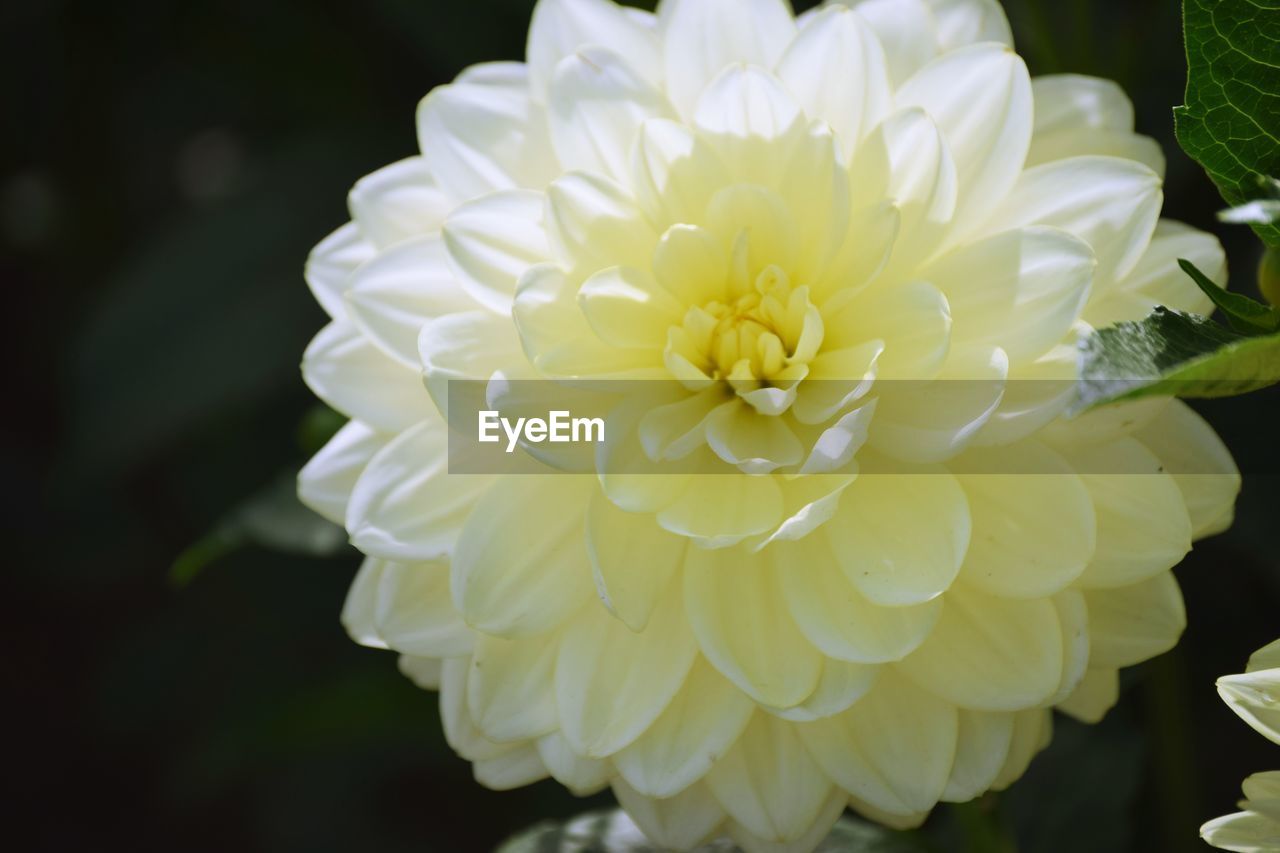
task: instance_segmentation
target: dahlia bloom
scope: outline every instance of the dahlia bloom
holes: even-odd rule
[[[332,320],[308,348],[302,370],[311,389],[352,421],[300,473],[301,499],[345,528],[366,557],[342,616],[357,642],[398,651],[405,674],[439,694],[446,736],[484,784],[501,790],[551,776],[579,794],[608,787],[653,842],[680,849],[726,833],[748,850],[812,849],[847,805],[895,827],[918,824],[939,800],[963,801],[1013,782],[1050,737],[1051,708],[1095,721],[1117,700],[1117,670],[1170,649],[1185,623],[1173,568],[1196,539],[1229,526],[1240,478],[1214,432],[1182,402],[1152,400],[1065,418],[1079,335],[1162,304],[1203,314],[1211,306],[1174,263],[1185,257],[1222,282],[1225,258],[1214,237],[1160,218],[1162,155],[1153,141],[1134,134],[1132,105],[1113,83],[1069,74],[1030,80],[994,0],[872,0],[830,5],[795,18],[783,0],[664,0],[654,15],[596,0],[541,0],[533,12],[526,63],[482,63],[426,96],[417,115],[422,153],[361,179],[349,195],[352,220],[314,249],[306,278]],[[588,470],[543,453],[541,476],[448,473],[449,382],[487,380],[499,405],[511,380],[643,382],[661,394],[621,395]]]
[[[1239,804],[1242,811],[1211,820],[1201,827],[1201,835],[1208,844],[1221,849],[1251,853],[1280,850],[1280,770],[1253,774],[1242,785],[1245,798]],[[1230,708],[1263,736],[1280,745],[1280,639],[1257,651],[1251,658],[1244,674],[1225,676],[1217,681],[1219,693]]]

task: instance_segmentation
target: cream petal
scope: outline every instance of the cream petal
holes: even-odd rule
[[[1056,705],[1057,709],[1076,719],[1086,723],[1098,723],[1117,702],[1119,697],[1119,674],[1117,669],[1105,667],[1090,667],[1072,693]]]
[[[687,486],[676,500],[658,512],[658,523],[669,532],[692,538],[698,546],[705,548],[725,548],[754,535],[774,530],[783,520],[784,504],[780,488],[771,476],[705,474],[692,476]]]
[[[951,317],[946,297],[932,284],[919,281],[896,286],[881,293],[868,293],[852,300],[838,309],[831,309],[825,318],[826,345],[831,351],[862,345],[882,339],[884,348],[877,361],[877,378],[881,380],[925,380],[933,378],[944,364],[950,349]]]
[[[899,816],[929,811],[942,795],[950,775],[957,746],[960,716],[953,705],[918,687],[894,671],[894,667],[885,667],[872,690],[843,714],[796,727],[813,757],[836,784],[870,806]]]
[[[636,633],[602,607],[590,605],[566,628],[556,667],[555,683],[560,729],[577,753],[592,758],[608,757],[637,739],[661,714],[683,684],[698,651],[681,603],[682,585],[673,582],[655,608],[645,632]]]
[[[679,302],[686,305],[702,305],[717,299],[722,299],[726,293],[729,270],[728,258],[723,243],[710,232],[693,225],[675,225],[665,232],[654,251],[652,269],[659,283]]]
[[[643,631],[660,596],[683,561],[688,539],[664,531],[649,513],[628,512],[615,506],[602,491],[592,495],[587,517],[586,543],[599,596],[612,613],[634,631]]]
[[[430,172],[438,187],[452,200],[463,201],[494,191],[522,187],[541,188],[555,176],[558,167],[551,146],[542,109],[531,102],[524,66],[514,63],[495,63],[460,77],[457,83],[433,89],[419,105],[417,119],[419,143]]]
[[[632,185],[644,211],[652,224],[660,230],[679,223],[693,223],[701,219],[712,196],[729,181],[729,172],[711,146],[690,128],[678,122],[654,118],[643,124],[632,150]]]
[[[921,0],[839,0],[850,5],[875,33],[886,57],[892,83],[896,88],[935,56],[937,40],[936,23],[926,3]]]
[[[449,590],[449,567],[443,562],[410,563],[386,563],[380,574],[373,617],[377,632],[388,647],[404,654],[438,658],[470,655],[475,637],[454,609]]]
[[[989,789],[1006,760],[1012,741],[1014,726],[1014,714],[961,710],[959,714],[959,727],[955,760],[941,799],[951,802],[966,802],[984,793]]]
[[[885,54],[873,31],[857,16],[844,7],[837,5],[825,8],[804,25],[779,62],[777,75],[797,97],[809,118],[822,120],[834,130],[841,151],[847,160],[857,144],[890,110],[892,99]]]
[[[829,475],[816,474],[799,477],[785,477],[778,480],[783,496],[783,521],[765,540],[753,546],[753,551],[759,551],[778,542],[802,539],[832,518],[837,508],[842,492],[856,478],[856,470]]]
[[[891,268],[913,270],[934,251],[955,215],[958,195],[956,164],[941,131],[933,119],[920,107],[909,107],[889,115],[858,147],[850,168],[850,181],[854,197],[865,202],[880,197],[893,201],[900,213],[901,223],[893,249]]]
[[[920,685],[965,709],[993,711],[1012,711],[1040,704],[1051,698],[1061,682],[1064,662],[1062,630],[1054,605],[1047,599],[1018,600],[997,598],[959,584],[946,592],[939,621],[921,647],[897,664],[898,668]]]
[[[405,240],[424,236],[437,230],[452,205],[451,200],[436,185],[423,157],[411,157],[384,167],[359,180],[348,195],[348,204],[352,218],[365,238],[383,250]]]
[[[427,690],[440,690],[443,665],[443,658],[417,657],[409,655],[401,655],[398,659],[398,669],[418,687]]]
[[[535,98],[545,99],[556,69],[562,60],[573,55],[581,49],[604,48],[627,59],[641,76],[652,84],[660,83],[662,76],[661,44],[647,25],[627,14],[632,11],[607,0],[541,0],[535,6],[530,25],[527,48],[529,87]]]
[[[422,326],[429,320],[448,314],[476,309],[477,305],[462,289],[449,266],[445,246],[438,234],[403,242],[385,250],[356,270],[352,277],[352,285],[345,296],[350,316],[366,335],[385,352],[410,369],[421,369],[418,341]]]
[[[698,100],[693,125],[715,148],[735,179],[770,187],[776,187],[786,164],[784,147],[796,143],[805,125],[801,107],[779,79],[762,68],[748,65],[730,65],[713,80]],[[743,20],[739,13],[732,19]]]
[[[837,568],[836,559],[824,537],[814,535],[787,547],[777,555],[778,570],[787,604],[796,623],[811,643],[829,657],[852,662],[873,664],[899,660],[919,646],[932,630],[941,609],[941,598],[915,605],[888,607],[877,605],[865,597]]]
[[[1103,156],[1078,156],[1027,168],[985,227],[989,233],[1036,224],[1059,228],[1081,238],[1091,246],[1098,261],[1097,280],[1120,279],[1132,271],[1146,249],[1155,228],[1162,202],[1160,177],[1144,165],[1135,161]]]
[[[476,504],[456,544],[452,561],[452,588],[455,604],[472,626],[489,633],[516,636],[537,633],[556,626],[593,596],[591,572],[583,536],[585,508],[594,482],[590,477],[566,474],[507,478],[502,484],[487,491]]]
[[[1208,845],[1221,849],[1259,853],[1276,849],[1277,840],[1280,836],[1280,825],[1274,817],[1250,810],[1238,812],[1216,818],[1205,823],[1200,830],[1201,837]]]
[[[796,30],[790,9],[783,0],[665,0],[660,15],[663,32],[667,92],[683,117],[691,118],[698,97],[712,80],[727,66],[737,63],[773,68],[794,36]]]
[[[492,759],[478,760],[473,764],[473,773],[476,781],[487,788],[497,791],[511,790],[526,786],[547,777],[548,772],[534,744],[526,744],[517,749]]]
[[[638,425],[638,435],[647,455],[651,460],[684,458],[704,443],[706,418],[730,396],[723,387],[714,386],[694,395],[689,395],[670,403],[665,403],[649,410],[640,419]]]
[[[630,148],[642,122],[652,118],[673,118],[674,114],[664,95],[636,72],[623,56],[595,46],[587,46],[566,57],[557,65],[548,98],[551,139],[564,170],[580,169],[623,180],[628,174]]]
[[[779,709],[763,706],[766,711],[782,719],[794,722],[809,722],[838,714],[846,710],[870,690],[879,672],[880,667],[828,658],[823,661],[822,674],[814,691],[803,703],[787,709]]]
[[[365,557],[345,599],[341,615],[341,623],[353,641],[361,645],[373,648],[388,649],[387,644],[379,634],[376,621],[377,599],[382,573],[387,565],[386,561],[371,557]]]
[[[1084,570],[1094,554],[1097,524],[1091,497],[1081,480],[1058,454],[1031,440],[1017,444],[993,449],[972,449],[948,464],[967,496],[973,532],[960,577],[964,582],[987,593],[1010,598],[1036,598],[1054,593],[1070,585]]]
[[[1163,413],[1161,418],[1135,433],[1135,437],[1160,460],[1164,470],[1171,474],[1183,496],[1191,522],[1193,537],[1198,539],[1227,529],[1233,521],[1235,500],[1241,488],[1241,477],[1229,451],[1210,425],[1182,401],[1174,401]]]
[[[1024,774],[1034,756],[1049,743],[1052,736],[1052,713],[1047,709],[1033,708],[1014,713],[1014,729],[1008,753],[1003,766],[991,785],[991,790],[1002,791]]]
[[[614,267],[600,271],[587,279],[578,291],[578,302],[587,321],[602,341],[615,347],[661,349],[666,342],[668,328],[681,323],[681,306],[648,272],[628,267]]]
[[[333,320],[346,318],[346,307],[343,296],[350,286],[350,278],[355,269],[375,255],[376,248],[360,234],[360,230],[353,221],[336,230],[314,247],[307,260],[305,270],[306,281],[315,299]]]
[[[1028,362],[1048,352],[1069,332],[1080,315],[1089,296],[1095,264],[1090,245],[1063,231],[1042,226],[1009,231],[972,243],[944,255],[919,274],[945,293],[952,318],[952,338],[957,344],[995,346],[1003,348],[1012,362]]]
[[[485,310],[477,310],[443,316],[425,323],[418,338],[419,353],[426,375],[426,387],[438,411],[447,417],[449,409],[449,383],[454,380],[489,381],[497,371],[507,372],[520,371],[525,361],[515,329],[510,319]]]
[[[745,269],[731,267],[730,283],[736,295],[752,287],[756,276],[769,265],[791,270],[797,262],[800,246],[800,235],[794,218],[779,194],[767,188],[754,184],[739,184],[726,187],[715,194],[708,207],[706,218],[708,229],[720,237],[726,247],[732,246],[737,251],[745,250]]]
[[[817,849],[829,835],[845,806],[847,799],[843,791],[833,787],[828,795],[826,802],[822,805],[806,832],[788,841],[778,842],[765,839],[755,835],[746,827],[732,819],[727,822],[727,835],[746,853],[804,853]]]
[[[952,240],[957,239],[1000,203],[1018,181],[1030,142],[1032,129],[1032,94],[1029,76],[1022,60],[1004,45],[979,44],[947,52],[918,71],[897,90],[895,102],[899,108],[918,106],[924,108],[941,130],[956,166],[959,194]]]
[[[542,193],[525,190],[510,190],[487,195],[458,207],[445,222],[442,231],[449,259],[463,289],[482,305],[501,314],[509,314],[519,278],[528,267],[548,260],[550,255],[543,219],[544,197]]]
[[[387,355],[354,327],[345,321],[334,321],[322,329],[310,343],[303,357],[302,374],[308,388],[331,407],[380,431],[399,432],[430,417],[432,408],[422,383],[420,372],[406,367]]]
[[[472,665],[468,658],[447,658],[442,662],[440,685],[440,714],[446,741],[463,758],[472,761],[492,759],[519,750],[521,743],[498,743],[489,739],[477,728],[468,708],[468,676]]]
[[[672,503],[687,488],[691,473],[663,473],[647,454],[639,438],[638,425],[653,405],[647,395],[637,394],[622,403],[606,417],[605,439],[597,447],[596,467],[602,490],[612,503],[629,513],[654,512]],[[657,387],[659,393],[669,389],[669,382]]]
[[[1245,672],[1252,672],[1262,669],[1280,668],[1280,638],[1258,650],[1250,657]]]
[[[877,401],[872,401],[844,414],[831,426],[823,429],[811,445],[811,449],[800,470],[800,474],[820,474],[854,470],[853,463],[856,452],[866,443]],[[849,384],[830,380],[805,385],[812,389],[802,405],[797,399],[797,419],[802,421],[801,412],[813,417],[827,407],[841,408],[860,395],[857,388],[851,391]],[[831,403],[821,399],[823,394],[830,394]]]
[[[619,265],[648,269],[658,236],[650,227],[629,190],[608,178],[587,173],[570,173],[556,180],[547,189],[546,221],[550,243],[562,266],[580,279],[598,270]]]
[[[726,677],[758,702],[783,709],[803,702],[816,688],[821,672],[822,655],[806,641],[784,604],[775,569],[761,557],[749,557],[739,551],[688,549],[684,571],[685,607],[704,656]]]
[[[803,747],[793,724],[764,713],[757,713],[729,752],[714,765],[707,776],[707,783],[726,812],[753,835],[768,841],[785,842],[798,838],[808,831],[825,805],[832,785],[819,766]]]
[[[1056,74],[1033,78],[1032,89],[1036,106],[1033,137],[1026,165],[1031,166],[1079,155],[1099,155],[1123,157],[1144,163],[1157,173],[1163,175],[1165,163],[1163,154],[1155,140],[1133,133],[1134,117],[1132,103],[1116,83],[1104,79],[1073,74]]]
[[[1061,631],[1063,654],[1062,675],[1057,689],[1049,702],[1055,706],[1072,695],[1087,673],[1090,654],[1090,640],[1087,603],[1079,590],[1070,589],[1057,593],[1051,600],[1056,610]]]
[[[699,656],[695,661],[683,685],[652,725],[636,740],[612,756],[613,763],[629,785],[646,796],[661,798],[673,796],[701,779],[738,738],[750,719],[755,706],[750,699]]]
[[[560,732],[553,732],[538,739],[536,745],[539,756],[552,777],[564,785],[576,796],[592,795],[607,786],[614,773],[608,761],[584,758],[574,751],[565,737]]]
[[[941,469],[905,469],[900,473],[863,473],[842,495],[840,506],[831,522],[822,526],[819,533],[826,536],[841,570],[861,594],[876,604],[893,607],[924,603],[944,592],[957,575],[969,543],[971,522],[964,492],[953,476]]]
[[[298,474],[298,496],[302,503],[325,518],[337,524],[343,524],[348,503],[360,475],[377,452],[392,436],[376,432],[358,421],[350,421],[339,430],[320,451],[313,456]]]
[[[1219,694],[1227,705],[1253,729],[1274,743],[1280,744],[1280,666],[1220,677],[1216,683]]]
[[[472,720],[485,737],[500,743],[526,740],[543,736],[557,729],[556,695],[553,678],[562,637],[557,631],[539,636],[510,640],[478,633],[467,675],[466,704]]]
[[[1003,349],[977,345],[953,349],[936,378],[927,382],[888,382],[877,385],[880,392],[877,413],[867,440],[872,448],[895,459],[924,464],[940,462],[954,457],[976,441],[981,431],[998,410],[1007,384],[1009,361]]]
[[[723,460],[749,474],[766,474],[780,467],[798,464],[803,458],[804,450],[794,433],[781,418],[762,416],[738,398],[718,406],[706,419],[706,440],[711,449]]]
[[[1171,568],[1179,562],[1191,548],[1192,528],[1186,504],[1176,481],[1163,469],[1161,461],[1136,439],[1124,438],[1096,448],[1069,451],[1064,455],[1078,472],[1094,504],[1097,520],[1097,543],[1094,558],[1079,579],[1084,587],[1116,587],[1138,582]]]
[[[1013,41],[1009,23],[1001,6],[996,0],[926,0],[935,22],[938,44],[941,51],[945,52],[969,45],[984,42],[998,42],[1012,47]]]
[[[612,786],[619,803],[651,842],[662,847],[677,850],[691,849],[715,834],[725,817],[723,810],[705,784],[695,784],[672,796],[660,799],[640,794],[622,779],[614,779]]]
[[[363,552],[388,559],[412,561],[435,558],[449,553],[457,541],[465,521],[480,498],[494,484],[494,478],[486,475],[452,475],[448,473],[448,426],[436,416],[400,434],[373,457],[357,481],[348,506],[345,522],[353,544]]]
[[[1175,645],[1186,624],[1185,608],[1178,585],[1171,572],[1164,572],[1142,582],[1114,589],[1086,590],[1085,595],[1089,616],[1091,644],[1091,665],[1096,667],[1117,668],[1134,665],[1167,651]]]
[[[1093,325],[1100,328],[1123,320],[1141,320],[1158,304],[1186,312],[1205,315],[1213,314],[1213,303],[1178,265],[1179,258],[1189,260],[1208,277],[1223,287],[1227,286],[1227,267],[1225,254],[1218,238],[1175,221],[1162,219],[1158,224],[1149,246],[1130,274],[1121,282],[1111,283],[1095,295],[1084,316]]]

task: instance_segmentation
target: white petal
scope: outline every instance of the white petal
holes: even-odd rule
[[[377,632],[389,648],[405,654],[432,657],[448,657],[466,655],[472,652],[474,636],[454,608],[449,591],[449,568],[444,562],[426,562],[412,564],[386,563],[380,574],[373,617]]]
[[[1038,227],[1009,231],[967,245],[938,259],[919,274],[945,293],[952,317],[952,339],[959,344],[1000,346],[1013,362],[1034,360],[1051,349],[1070,331],[1087,302],[1096,263],[1090,246],[1078,238],[1057,229]]]
[[[1134,161],[1102,156],[1078,156],[1030,168],[1021,174],[1016,185],[987,225],[989,232],[1035,224],[1052,226],[1069,232],[1089,243],[1099,263],[1097,275],[1100,280],[1123,278],[1132,270],[1146,249],[1156,225],[1162,201],[1161,180],[1148,167]]]
[[[467,706],[472,719],[485,736],[496,742],[516,741],[539,737],[557,728],[556,703],[553,676],[560,639],[558,632],[545,635],[509,640],[478,633],[467,676]]]
[[[1114,589],[1086,590],[1085,596],[1088,607],[1092,648],[1090,665],[1101,667],[1116,668],[1133,665],[1167,651],[1175,645],[1186,623],[1185,609],[1177,582],[1169,571],[1139,583]]]
[[[1100,292],[1096,292],[1084,318],[1098,328],[1120,321],[1142,319],[1156,305],[1163,305],[1185,312],[1208,315],[1214,311],[1212,302],[1179,266],[1178,259],[1189,260],[1210,279],[1223,287],[1227,286],[1227,268],[1224,250],[1215,236],[1171,220],[1163,219],[1158,223],[1151,243],[1131,273],[1119,282],[1105,283]]]
[[[856,12],[876,34],[887,60],[893,85],[899,86],[915,72],[935,56],[937,47],[936,22],[926,3],[919,0],[839,0],[853,6]]]
[[[440,714],[447,743],[463,758],[473,761],[490,759],[519,750],[522,743],[498,743],[489,739],[477,728],[468,708],[468,677],[471,670],[471,661],[466,658],[448,658],[442,662],[440,684]]]
[[[540,108],[531,102],[523,66],[510,62],[495,66],[502,73],[488,74],[435,89],[422,100],[417,116],[420,147],[436,184],[454,201],[464,201],[493,191],[523,187],[543,187],[556,173],[558,168],[548,137],[545,116]]]
[[[563,169],[597,172],[620,180],[628,174],[631,145],[642,123],[650,118],[673,118],[673,112],[664,95],[641,77],[623,56],[597,47],[585,47],[561,61],[556,69],[549,96],[549,117],[552,142]]]
[[[811,753],[833,781],[858,799],[885,811],[899,815],[926,812],[935,805],[946,787],[956,750],[960,718],[955,707],[885,667],[872,691],[841,715],[797,727]]]
[[[409,655],[401,655],[398,659],[398,669],[419,688],[427,690],[440,690],[442,674],[444,660],[440,658],[422,657],[417,657]]]
[[[613,790],[620,804],[641,829],[648,840],[662,847],[687,851],[712,836],[725,817],[722,808],[705,785],[696,784],[670,797],[657,799],[639,793],[622,779],[614,779]]]
[[[1085,675],[1070,696],[1058,703],[1056,707],[1063,712],[1085,723],[1098,723],[1118,701],[1120,688],[1118,669],[1104,667],[1091,667],[1086,671]]]
[[[684,576],[686,611],[704,655],[721,673],[758,702],[781,708],[797,705],[813,692],[821,673],[822,655],[801,635],[782,598],[774,567],[767,564],[762,556],[750,558],[738,551],[692,548],[687,552]]]
[[[707,142],[682,123],[655,118],[642,125],[632,153],[632,184],[643,209],[653,225],[661,231],[674,224],[700,221],[712,196],[729,181],[728,172],[719,157]]]
[[[805,24],[778,64],[777,75],[798,98],[808,117],[826,122],[836,133],[840,149],[847,159],[859,141],[889,112],[892,98],[884,52],[875,35],[860,17],[839,5],[825,8]]]
[[[303,358],[302,374],[308,388],[333,408],[380,431],[399,432],[430,417],[433,408],[423,386],[420,372],[406,367],[394,360],[346,321],[334,321],[321,330],[308,346]]]
[[[880,293],[869,293],[851,300],[840,309],[829,309],[825,317],[825,347],[835,350],[862,345],[875,340],[883,340],[884,351],[877,360],[877,378],[881,380],[925,380],[933,378],[944,364],[950,349],[951,316],[946,297],[936,287],[926,282],[912,282],[892,287]]]
[[[809,722],[838,714],[846,710],[865,695],[871,688],[879,672],[880,667],[828,658],[824,660],[822,674],[814,691],[803,703],[787,709],[778,709],[764,706],[765,710],[779,718],[793,722]]]
[[[583,758],[576,753],[562,734],[554,732],[537,739],[538,754],[552,776],[577,796],[584,796],[596,793],[609,784],[613,771],[608,761]]]
[[[926,0],[935,21],[939,48],[944,52],[980,42],[999,42],[1012,47],[1013,41],[1008,21],[1002,8],[996,0]]]
[[[627,13],[632,11],[607,0],[540,0],[534,8],[527,45],[527,59],[529,67],[529,84],[535,98],[545,98],[556,68],[561,61],[588,45],[601,47],[626,58],[645,79],[654,84],[660,83],[662,72],[661,49],[658,38],[644,25]]]
[[[729,837],[746,853],[803,853],[817,849],[831,832],[846,804],[847,796],[837,788],[832,787],[825,802],[820,808],[806,832],[790,840],[782,842],[768,840],[752,833],[746,826],[732,819],[728,820],[726,830]]]
[[[350,277],[358,266],[374,256],[376,248],[364,238],[354,222],[345,224],[316,245],[308,257],[305,270],[305,278],[313,296],[331,318],[340,319],[346,317],[346,307],[342,296],[350,286]]]
[[[781,0],[666,0],[661,11],[664,44],[666,85],[672,101],[686,119],[692,115],[694,105],[708,83],[730,64],[743,63],[772,69],[794,36],[796,29],[789,7]]]
[[[832,521],[822,526],[818,535],[825,534],[844,574],[866,598],[881,606],[902,606],[926,602],[948,589],[959,570],[970,538],[970,519],[965,495],[953,476],[940,469],[905,470],[901,473],[863,473],[842,495],[840,506]]]
[[[512,190],[488,195],[457,208],[445,222],[442,231],[450,260],[462,286],[477,302],[499,313],[508,314],[518,280],[527,268],[549,259],[550,254],[543,222],[543,194],[526,190]]]
[[[556,668],[555,685],[561,730],[577,753],[594,758],[608,757],[634,741],[660,716],[684,681],[697,654],[697,647],[684,614],[679,583],[673,583],[655,609],[646,631],[637,634],[601,606],[590,606],[566,628]]]
[[[583,533],[585,511],[593,478],[567,474],[531,477],[512,477],[489,490],[477,503],[462,532],[453,555],[452,578],[455,604],[470,624],[482,631],[513,636],[539,632],[557,625],[591,597],[593,590]]]
[[[618,508],[601,491],[592,494],[587,520],[586,542],[599,595],[607,607],[633,631],[643,631],[658,600],[677,568],[682,565],[688,540],[663,530],[649,513],[629,512]]]
[[[1250,810],[1225,815],[1206,822],[1200,829],[1201,836],[1207,844],[1216,848],[1253,853],[1265,853],[1276,849],[1277,840],[1280,836],[1280,826],[1273,817]]]
[[[808,831],[825,804],[831,783],[800,741],[793,724],[763,713],[756,713],[734,747],[711,769],[706,782],[727,813],[754,835],[769,841],[784,842],[800,837]]]
[[[755,706],[752,701],[699,656],[680,690],[657,719],[636,741],[612,756],[613,763],[631,787],[648,796],[663,798],[674,795],[701,779],[738,738],[750,719]]]
[[[447,554],[452,549],[472,508],[494,481],[493,477],[484,475],[449,475],[448,470],[448,427],[437,416],[399,435],[374,456],[356,483],[346,514],[346,525],[354,544],[366,553],[390,559],[411,561],[429,559]]]
[[[1144,446],[1158,457],[1164,469],[1172,475],[1182,494],[1191,521],[1193,536],[1198,539],[1225,530],[1233,522],[1234,504],[1241,487],[1240,474],[1228,450],[1209,424],[1182,401],[1175,401],[1164,412],[1159,420],[1138,431],[1135,436]]]
[[[966,802],[986,792],[1004,764],[1010,748],[1014,729],[1014,715],[1006,713],[990,713],[977,711],[961,710],[959,714],[959,727],[956,756],[942,799],[952,802]]]
[[[667,330],[681,323],[681,306],[666,290],[662,289],[648,272],[627,267],[613,267],[597,273],[584,282],[578,292],[578,302],[586,319],[601,340],[615,347],[661,349],[667,340]]]
[[[775,186],[786,163],[778,154],[785,152],[785,144],[797,142],[804,125],[801,107],[778,78],[758,66],[734,65],[728,67],[712,81],[698,101],[694,125],[714,146],[735,179],[771,187]]]
[[[454,380],[489,381],[497,371],[519,374],[526,363],[512,319],[484,310],[478,310],[444,316],[426,323],[420,333],[418,343],[419,353],[426,375],[426,386],[437,409],[447,417],[449,409],[449,383]]]
[[[1169,473],[1163,470],[1160,460],[1135,439],[1126,438],[1090,450],[1069,452],[1065,456],[1079,473],[1093,501],[1097,519],[1097,544],[1094,558],[1079,579],[1085,587],[1113,587],[1134,583],[1173,568],[1191,548],[1192,528],[1186,505],[1178,485]]]
[[[376,621],[377,596],[383,570],[387,565],[386,561],[371,557],[365,557],[346,597],[341,615],[341,623],[354,642],[368,647],[384,649],[389,648],[378,632]]]
[[[423,157],[410,157],[387,166],[359,180],[348,195],[348,204],[353,219],[366,239],[383,249],[408,239],[423,236],[437,230],[452,204],[450,199],[437,187]]]
[[[1029,76],[1022,60],[1005,46],[980,44],[946,53],[913,75],[896,93],[897,107],[922,106],[941,129],[956,165],[959,187],[959,198],[956,221],[959,231],[971,230],[970,224],[996,207],[1017,182],[1030,143],[1032,127],[1032,96]]]
[[[298,496],[303,504],[334,523],[343,524],[348,503],[360,475],[376,452],[391,438],[388,434],[376,432],[358,421],[352,421],[344,425],[302,469],[298,476]]]
[[[446,314],[474,309],[477,305],[464,291],[449,265],[443,241],[437,234],[427,237],[406,241],[386,250],[356,270],[352,277],[352,286],[345,296],[352,320],[383,350],[409,368],[417,370],[421,367],[418,344],[421,328],[427,321]]]
[[[971,450],[950,463],[968,499],[973,532],[960,577],[967,583],[990,594],[1014,598],[1035,598],[1055,593],[1077,579],[1095,553],[1096,519],[1089,492],[1061,456],[1032,441],[990,450]]]
[[[1132,104],[1121,88],[1112,81],[1073,74],[1058,74],[1038,77],[1031,82],[1036,109],[1034,131],[1027,162],[1029,166],[1086,154],[1123,157],[1144,163],[1158,174],[1163,174],[1165,165],[1164,156],[1158,144],[1152,139],[1133,133],[1134,117]]]
[[[584,173],[570,173],[556,180],[547,189],[546,223],[552,248],[563,267],[579,279],[599,270],[613,266],[649,267],[658,236],[650,227],[629,190],[617,182],[601,176]]]
[[[511,790],[529,785],[546,777],[548,773],[534,744],[526,744],[520,748],[491,759],[478,760],[474,763],[473,772],[478,783],[492,790],[499,791]]]
[[[797,624],[810,642],[830,657],[853,662],[878,663],[899,660],[922,643],[935,624],[941,607],[941,599],[910,606],[886,607],[871,603],[838,569],[830,546],[822,536],[813,536],[787,547],[778,555],[779,573],[787,603]]]
[[[1047,709],[1033,708],[1017,712],[1014,716],[1014,729],[1008,753],[1004,764],[991,785],[992,790],[1003,790],[1023,775],[1033,757],[1049,743],[1052,735],[1052,713]]]
[[[945,594],[940,619],[922,646],[896,666],[921,685],[962,707],[975,710],[1012,711],[1043,703],[1054,694],[1061,682],[1064,658],[1061,627],[1054,606],[1048,599],[1018,600],[996,598],[958,584]]]
[[[1280,744],[1280,666],[1246,673],[1224,676],[1218,679],[1216,684],[1219,694],[1229,707],[1253,729],[1274,743]]]

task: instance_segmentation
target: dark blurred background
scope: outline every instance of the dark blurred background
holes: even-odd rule
[[[297,371],[302,349],[324,321],[300,278],[309,247],[345,220],[345,192],[358,177],[415,151],[414,109],[422,94],[474,61],[521,57],[531,0],[206,1],[41,2],[5,3],[0,11],[5,127],[0,149],[0,265],[15,327],[5,338],[8,397],[0,453],[9,570],[4,676],[11,716],[5,798],[32,849],[482,851],[534,820],[587,808],[551,782],[510,793],[486,792],[443,742],[434,699],[397,674],[392,655],[358,648],[346,638],[336,618],[358,559],[349,549],[329,558],[301,556],[253,542],[226,520],[235,508],[297,469],[325,428]],[[1022,850],[1195,850],[1198,823],[1232,809],[1245,774],[1280,766],[1280,753],[1235,718],[1215,696],[1214,677],[1241,670],[1249,652],[1280,634],[1276,478],[1249,471],[1233,531],[1199,545],[1181,569],[1191,625],[1179,650],[1128,675],[1122,705],[1089,737],[1064,722],[1055,746],[1001,804],[1001,819],[1017,831]],[[1251,291],[1258,250],[1250,231],[1216,225],[1217,193],[1172,141],[1171,107],[1181,102],[1184,71],[1177,2],[1008,2],[1019,44],[1034,73],[1069,70],[1118,78],[1137,102],[1139,129],[1161,140],[1170,159],[1166,213],[1221,234],[1232,260],[1234,287]],[[1243,463],[1276,457],[1280,410],[1275,390],[1203,407]],[[184,551],[186,583],[175,583],[169,569]]]

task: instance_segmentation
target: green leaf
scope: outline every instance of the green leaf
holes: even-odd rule
[[[1246,337],[1203,318],[1159,307],[1141,321],[1121,323],[1094,333],[1081,343],[1081,376],[1072,410],[1076,413],[1105,403],[1151,396],[1175,396],[1197,398],[1236,396],[1265,388],[1280,381],[1280,334]]]
[[[181,553],[170,568],[169,579],[176,586],[186,586],[206,567],[237,549],[252,544],[260,545],[274,550],[311,556],[328,556],[339,552],[347,542],[346,531],[307,508],[297,499],[295,474],[285,471],[270,484],[234,510],[201,539]]]
[[[585,813],[564,823],[549,821],[542,822],[514,836],[498,847],[496,853],[661,853],[664,849],[650,844],[621,809]],[[893,831],[846,815],[838,821],[827,838],[815,848],[814,853],[920,853],[923,848],[914,833]],[[736,853],[740,849],[727,839],[719,839],[697,848],[693,853]]]
[[[1245,335],[1266,334],[1280,330],[1280,310],[1263,304],[1241,294],[1230,292],[1222,288],[1206,276],[1189,261],[1179,258],[1178,263],[1183,270],[1215,304],[1223,312],[1232,328]]]
[[[1262,196],[1266,175],[1280,175],[1280,15],[1274,2],[1251,0],[1184,0],[1184,27],[1188,66],[1185,105],[1175,110],[1177,139],[1184,150],[1204,168],[1230,206],[1241,206]],[[1280,226],[1271,222],[1251,224],[1263,241],[1272,248],[1280,247]]]

